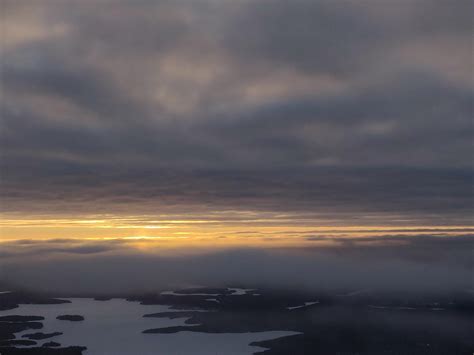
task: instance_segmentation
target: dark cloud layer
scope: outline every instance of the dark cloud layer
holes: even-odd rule
[[[205,209],[238,208],[279,211],[336,212],[406,214],[431,223],[466,223],[472,210],[472,38],[471,1],[406,0],[382,4],[378,1],[218,1],[92,1],[73,3],[57,1],[3,1],[2,49],[2,101],[1,152],[3,209],[8,212],[33,211],[41,204],[52,210],[83,209],[91,204],[104,211],[122,208],[119,199],[129,201],[128,209],[162,208],[165,204],[184,207],[192,205]]]
[[[374,169],[334,168],[291,169],[255,170],[240,171],[234,170],[174,171],[149,169],[141,173],[129,173],[121,171],[104,171],[102,167],[93,168],[89,166],[83,170],[61,166],[59,171],[52,165],[50,172],[51,176],[29,176],[30,166],[25,168],[15,182],[3,182],[8,192],[3,197],[5,211],[41,213],[72,213],[93,208],[91,212],[103,214],[136,212],[148,215],[164,213],[178,214],[195,213],[204,214],[215,210],[228,211],[251,210],[263,212],[268,211],[292,214],[309,220],[323,216],[329,220],[345,220],[349,223],[385,224],[420,225],[427,223],[434,225],[469,225],[472,211],[471,173],[461,170],[373,168]],[[373,221],[369,216],[380,217]]]

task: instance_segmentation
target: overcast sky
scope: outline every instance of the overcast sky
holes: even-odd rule
[[[80,216],[86,213],[149,214],[169,213],[190,215],[234,210],[312,216],[323,214],[329,221],[355,223],[369,214],[380,224],[469,225],[472,213],[472,153],[473,115],[472,0],[407,0],[391,1],[369,0],[260,0],[133,1],[1,0],[1,126],[2,210],[9,216],[41,214]]]

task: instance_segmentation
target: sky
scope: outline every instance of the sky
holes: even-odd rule
[[[231,0],[126,1],[122,0],[0,0],[1,15],[0,237],[6,250],[16,243],[55,240],[73,250],[77,244],[100,251],[102,240],[118,240],[141,250],[157,246],[256,246],[347,245],[347,238],[362,238],[359,243],[400,243],[400,236],[414,238],[446,237],[463,238],[472,234],[472,156],[473,112],[472,1],[416,0],[314,0]]]

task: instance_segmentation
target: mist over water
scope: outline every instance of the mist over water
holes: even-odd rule
[[[19,287],[37,291],[54,291],[68,295],[99,294],[126,294],[196,286],[211,286],[240,285],[286,289],[306,289],[314,291],[331,291],[343,289],[370,289],[397,292],[447,292],[472,289],[473,273],[472,247],[474,243],[470,236],[457,236],[443,237],[435,236],[401,237],[406,243],[400,243],[400,237],[386,237],[371,237],[372,244],[342,243],[331,247],[315,244],[309,247],[253,248],[159,248],[151,242],[149,250],[137,248],[125,241],[90,241],[86,243],[72,240],[30,241],[20,248],[17,243],[4,243],[3,256],[0,265],[0,280]]]

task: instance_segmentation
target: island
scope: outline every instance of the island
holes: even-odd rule
[[[60,320],[75,321],[83,321],[84,319],[84,317],[80,315],[59,315],[61,316],[57,316],[56,319]]]

